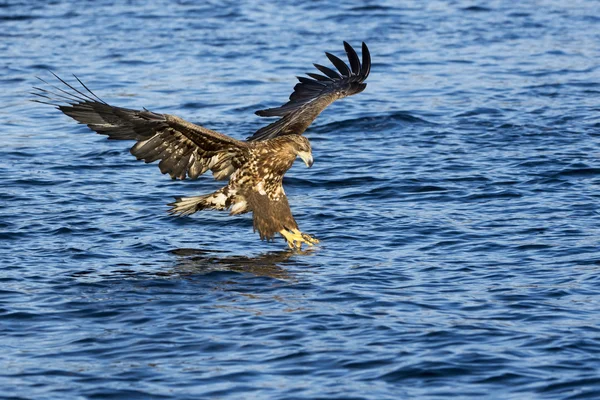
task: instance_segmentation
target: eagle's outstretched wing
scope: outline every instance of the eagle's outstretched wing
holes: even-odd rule
[[[270,117],[277,116],[281,118],[277,121],[258,130],[247,140],[264,140],[278,136],[290,134],[302,134],[320,113],[335,100],[362,92],[366,87],[365,81],[369,74],[371,66],[370,54],[366,44],[362,42],[362,65],[356,52],[348,43],[344,41],[344,46],[350,64],[349,68],[341,59],[327,52],[327,57],[340,72],[318,64],[313,65],[325,75],[310,73],[306,74],[312,78],[298,77],[299,83],[294,87],[294,91],[290,96],[287,103],[279,107],[256,111],[256,114],[263,117]]]
[[[95,95],[76,77],[77,81],[83,86],[81,91],[54,74],[57,79],[67,87],[63,89],[40,79],[55,91],[35,87],[35,94],[43,99],[35,101],[56,106],[65,114],[100,134],[108,135],[109,139],[138,141],[130,150],[134,156],[148,163],[160,160],[159,167],[163,174],[168,173],[174,179],[195,179],[210,169],[216,179],[225,179],[247,161],[247,143],[191,123],[172,115],[155,113],[147,110],[136,110],[111,106]]]

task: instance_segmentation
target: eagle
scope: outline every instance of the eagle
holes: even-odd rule
[[[38,77],[48,88],[34,87],[35,101],[54,106],[68,116],[110,139],[137,141],[129,150],[133,156],[148,163],[159,161],[158,166],[162,174],[169,174],[172,179],[196,179],[210,169],[216,180],[228,180],[227,185],[210,194],[188,197],[176,197],[169,211],[173,215],[186,216],[201,210],[229,210],[232,216],[252,212],[254,231],[259,233],[261,239],[272,240],[277,233],[281,234],[291,249],[301,249],[303,244],[311,246],[319,242],[315,237],[301,231],[293,216],[282,184],[284,175],[291,167],[297,157],[301,158],[309,169],[313,164],[310,141],[302,135],[315,118],[330,104],[336,100],[362,92],[366,87],[365,81],[370,73],[371,61],[368,47],[362,42],[362,63],[353,47],[343,42],[349,65],[331,53],[324,53],[337,70],[318,64],[313,64],[322,74],[307,73],[308,77],[299,77],[288,102],[278,107],[255,111],[259,117],[280,117],[245,140],[239,140],[172,115],[153,112],[146,109],[138,110],[112,106],[93,93],[77,76],[73,75],[81,87],[70,83],[51,72],[58,81],[54,85]]]

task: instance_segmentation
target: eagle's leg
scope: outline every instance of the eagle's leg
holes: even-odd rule
[[[310,246],[312,246],[319,242],[317,239],[307,234],[303,233],[296,229],[289,231],[283,228],[280,232],[282,236],[286,239],[288,246],[292,249],[296,249],[301,250],[303,242]]]

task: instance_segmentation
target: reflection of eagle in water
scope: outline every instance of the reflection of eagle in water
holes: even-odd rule
[[[258,231],[262,239],[271,239],[279,232],[291,248],[300,248],[304,242],[309,245],[319,242],[314,238],[300,231],[292,215],[282,184],[283,177],[298,155],[309,167],[313,164],[310,142],[301,135],[318,115],[335,100],[361,92],[366,88],[365,80],[369,75],[371,63],[367,46],[362,43],[362,65],[353,47],[343,42],[351,67],[332,54],[325,53],[339,73],[329,68],[315,64],[322,74],[307,73],[312,79],[300,77],[287,103],[279,107],[257,111],[257,116],[282,118],[260,129],[247,141],[241,141],[186,121],[175,116],[155,113],[147,110],[135,110],[111,106],[96,96],[78,79],[83,88],[79,90],[56,76],[66,87],[62,89],[53,85],[54,92],[38,88],[35,94],[46,99],[36,101],[57,106],[62,112],[95,131],[112,139],[138,141],[130,150],[133,155],[147,163],[160,160],[159,167],[162,173],[168,173],[174,179],[196,178],[210,169],[217,180],[229,179],[228,185],[208,195],[177,198],[170,211],[174,214],[187,215],[206,209],[229,210],[232,215],[253,212],[254,229]]]

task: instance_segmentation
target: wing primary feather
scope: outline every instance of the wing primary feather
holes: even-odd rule
[[[303,77],[297,76],[298,81],[304,84],[314,87],[318,89],[322,89],[322,88],[327,85],[325,84],[315,80]]]
[[[331,82],[332,80],[331,78],[318,74],[308,72],[310,73],[306,73],[308,76],[318,81],[327,82]]]
[[[68,87],[76,92],[88,100],[95,102],[96,100],[75,88],[57,75],[54,72],[50,71],[48,71],[52,74],[60,81]]]
[[[52,92],[42,88],[37,87],[33,87],[33,89],[40,91],[49,95],[55,96],[59,98],[65,99],[69,101],[73,101],[73,97],[67,97],[67,96]],[[32,94],[42,97],[45,97],[49,99],[53,99],[49,96],[47,96],[40,93],[32,92]],[[60,99],[55,99],[58,100]]]
[[[32,95],[47,99],[48,100],[54,100],[61,101],[58,99],[56,99],[46,95],[42,93],[34,92],[30,92]]]
[[[358,75],[360,72],[361,68],[361,64],[358,56],[356,52],[350,44],[345,41],[343,43],[352,71],[353,75]]]
[[[349,77],[351,75],[351,71],[349,67],[340,59],[336,56],[330,53],[326,52],[325,54],[335,67],[340,71],[341,75],[345,77]]]
[[[74,73],[73,76],[87,91],[99,101],[104,104],[107,105],[108,105],[107,103],[100,98],[83,83]]]
[[[371,64],[371,59],[369,50],[366,44],[363,41],[362,46],[362,65],[360,74],[363,81],[367,78],[370,72]]]
[[[317,69],[333,80],[338,80],[342,79],[342,76],[337,72],[327,67],[323,66],[319,64],[313,64]]]
[[[31,99],[30,101],[42,104],[50,105],[55,107],[58,108],[60,107],[60,105],[36,99]],[[34,94],[36,93],[31,93]]]
[[[84,102],[89,101],[85,98],[83,98],[76,95],[72,93],[66,91],[54,85],[49,83],[43,79],[39,77],[35,77],[44,83],[49,86],[69,96],[70,101],[79,101]]]

